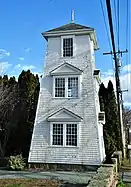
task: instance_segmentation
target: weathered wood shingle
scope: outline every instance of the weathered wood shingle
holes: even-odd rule
[[[93,44],[90,39],[89,35],[80,35],[75,37],[76,43],[76,56],[72,58],[61,58],[61,37],[52,37],[48,39],[48,45],[46,54],[44,71],[44,75],[41,82],[41,86],[38,104],[36,116],[33,133],[29,156],[28,162],[33,163],[56,163],[73,164],[96,165],[100,165],[104,158],[104,151],[102,139],[103,138],[102,125],[98,123],[98,112],[100,111],[98,94],[98,90],[99,86],[97,82],[96,78],[94,78],[94,73],[95,65],[92,57],[93,55]],[[50,123],[48,122],[48,118],[52,112],[53,113],[63,107],[79,116],[81,116],[82,120],[79,125],[79,147],[54,147],[50,146]],[[65,61],[79,69],[82,70],[81,81],[81,86],[80,97],[76,99],[64,99],[53,98],[53,87],[52,76],[49,74],[52,70],[62,65]],[[70,24],[72,25],[66,25],[63,29],[67,29],[71,26],[72,29],[76,28],[80,29],[84,27],[77,25]]]

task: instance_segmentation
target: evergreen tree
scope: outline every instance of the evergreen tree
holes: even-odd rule
[[[7,86],[8,84],[8,76],[6,75],[3,76],[3,80],[2,83],[3,81],[3,86]]]
[[[100,105],[101,111],[105,111],[105,116],[106,122],[104,126],[103,125],[103,130],[104,138],[105,148],[107,160],[110,160],[111,156],[115,150],[120,150],[121,148],[121,143],[120,130],[119,126],[118,113],[116,100],[114,90],[113,85],[111,81],[109,81],[108,86],[106,89],[103,83],[100,85],[99,94]]]
[[[115,142],[115,146],[117,150],[121,150],[121,140],[120,131],[120,127],[118,115],[118,109],[116,101],[116,99],[114,91],[113,85],[111,81],[109,81],[108,86],[108,98],[109,104],[108,102],[109,113],[109,117],[112,124],[112,128],[114,133],[113,134]]]
[[[0,87],[0,108],[1,106],[0,115],[0,130],[1,128],[0,135],[0,156],[8,156],[22,153],[24,157],[28,157],[29,150],[31,139],[34,122],[39,92],[39,80],[38,76],[33,74],[28,70],[29,71],[22,71],[19,77],[17,82],[14,77],[10,77],[8,80],[8,76],[0,77],[0,82],[2,83]]]

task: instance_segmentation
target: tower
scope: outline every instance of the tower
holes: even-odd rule
[[[72,22],[57,28],[42,33],[43,37],[47,40],[47,47],[45,59],[44,74],[41,83],[36,116],[34,126],[28,161],[30,163],[76,164],[89,165],[100,165],[105,158],[105,154],[103,136],[104,112],[100,112],[98,93],[100,81],[100,71],[95,68],[94,50],[98,49],[97,41],[95,31],[94,29],[89,27],[78,24]]]

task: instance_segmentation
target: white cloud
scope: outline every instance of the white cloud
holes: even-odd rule
[[[15,65],[14,69],[18,69],[21,68],[21,64],[16,64],[18,65]]]
[[[0,59],[3,59],[5,57],[10,56],[10,52],[8,52],[8,51],[4,49],[0,49]]]
[[[18,58],[20,61],[24,61],[24,57],[18,57]]]
[[[22,66],[23,71],[24,70],[29,70],[37,68],[36,67],[32,65],[26,65]]]
[[[8,62],[0,62],[0,75],[2,75],[6,73],[7,69],[11,66],[13,65]]]
[[[129,64],[125,66],[122,68],[122,70],[127,72],[131,71],[131,64]]]
[[[105,77],[113,76],[114,72],[112,69],[109,69],[105,72],[103,72],[101,73],[102,77],[106,78]]]
[[[121,90],[128,90],[128,92],[123,92],[123,96],[124,104],[125,106],[129,106],[130,105],[131,107],[131,73],[129,72],[130,73],[122,74],[120,77]],[[103,76],[101,77],[102,81],[106,87],[107,87],[109,80],[111,80],[113,84],[114,88],[115,91],[116,89],[115,77],[113,75],[111,76]]]
[[[30,48],[26,48],[25,50],[27,53],[30,52],[31,49]]]
[[[31,70],[37,68],[33,65],[25,65],[17,64],[16,66],[15,64],[14,70],[26,70],[24,71],[28,70]]]

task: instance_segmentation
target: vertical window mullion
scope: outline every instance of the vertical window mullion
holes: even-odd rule
[[[63,146],[66,146],[66,123],[63,123]]]
[[[51,122],[50,127],[50,145],[53,145],[53,141],[52,143],[53,137],[53,124]]]
[[[68,77],[65,77],[65,96],[67,99],[68,95]]]
[[[78,97],[80,97],[81,84],[81,80],[79,75],[78,80]]]
[[[57,78],[53,77],[53,97],[55,97],[55,79]]]

